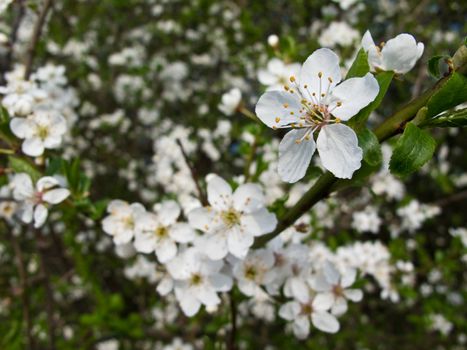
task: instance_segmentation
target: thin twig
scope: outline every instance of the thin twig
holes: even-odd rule
[[[31,74],[33,62],[36,54],[37,45],[42,33],[43,28],[48,12],[52,6],[53,0],[45,0],[43,7],[36,22],[33,30],[33,34],[31,40],[28,50],[26,59],[25,68],[24,79],[28,80]]]
[[[34,340],[32,334],[32,322],[31,318],[29,298],[28,291],[28,283],[27,274],[23,257],[20,245],[15,236],[11,233],[10,238],[15,253],[19,276],[21,288],[21,299],[22,305],[23,317],[26,327],[26,336],[28,345],[28,349],[34,349]]]
[[[52,350],[56,350],[55,343],[55,338],[56,330],[55,332],[54,309],[54,302],[52,289],[50,283],[50,278],[49,271],[47,267],[45,258],[46,254],[44,251],[44,238],[41,234],[39,230],[35,229],[36,243],[36,247],[39,255],[40,265],[40,272],[43,278],[43,285],[45,292],[45,305],[47,317],[48,329],[48,338],[49,342],[48,349]]]
[[[251,176],[250,169],[251,171],[251,166],[254,160],[258,144],[258,141],[256,136],[254,140],[254,141],[250,148],[250,152],[245,166],[244,174],[245,178],[245,182],[248,182]]]
[[[193,180],[197,189],[199,199],[202,204],[202,205],[207,206],[208,204],[207,197],[202,188],[200,184],[199,176],[198,175],[196,170],[194,166],[190,160],[183,146],[182,142],[178,139],[176,141],[180,149],[186,163],[190,170],[192,177]]]
[[[237,307],[234,296],[234,291],[232,290],[229,294],[230,308],[231,328],[229,336],[227,339],[227,349],[230,350],[236,350],[237,348],[236,344],[237,328]]]
[[[431,203],[432,205],[441,206],[446,206],[459,201],[466,200],[467,198],[467,189],[460,192],[456,193],[452,195],[435,201]]]
[[[4,73],[8,72],[10,70],[13,56],[13,51],[17,40],[17,36],[20,25],[25,13],[24,2],[23,0],[17,0],[16,6],[18,9],[12,26],[8,43],[8,52],[7,52],[4,64],[2,68],[2,73],[0,77],[0,82],[3,84],[5,81]]]

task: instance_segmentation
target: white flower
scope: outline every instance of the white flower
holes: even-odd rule
[[[161,263],[165,263],[175,257],[177,250],[176,242],[183,243],[187,243],[193,240],[195,233],[193,229],[186,223],[177,223],[177,218],[180,216],[181,210],[178,204],[174,201],[165,201],[156,208],[156,214],[147,212],[138,216],[136,224],[136,232],[134,244],[135,248],[138,252],[147,253],[155,252],[158,259]]]
[[[33,112],[34,107],[41,101],[47,98],[47,93],[37,87],[37,86],[34,82],[22,80],[17,78],[16,75],[10,73],[10,75],[7,75],[8,85],[0,87],[0,93],[5,95],[2,101],[3,106],[8,109],[9,114],[12,116],[26,116]]]
[[[370,73],[360,78],[351,78],[337,85],[342,80],[338,57],[333,51],[324,48],[315,51],[305,62],[300,71],[299,82],[295,82],[295,76],[289,79],[296,85],[293,89],[285,85],[285,91],[269,91],[262,95],[256,106],[256,114],[266,125],[274,129],[279,128],[294,128],[285,135],[279,146],[279,160],[278,171],[283,180],[289,182],[296,182],[304,176],[317,146],[323,166],[339,178],[351,178],[354,171],[360,168],[363,150],[358,146],[358,140],[354,130],[340,122],[348,120],[375,99],[379,91],[379,86],[375,78]],[[313,137],[314,131],[320,131],[316,145]]]
[[[248,296],[253,296],[260,292],[260,285],[265,285],[273,281],[275,277],[275,273],[272,269],[275,260],[272,251],[265,249],[260,249],[252,252],[243,260],[238,260],[233,267],[233,273],[238,282],[238,286],[241,292]]]
[[[333,264],[327,261],[324,264],[321,272],[317,274],[313,281],[313,289],[318,292],[315,301],[324,304],[331,304],[331,312],[335,315],[343,315],[348,309],[347,300],[358,302],[362,299],[363,295],[362,291],[358,289],[348,289],[356,280],[356,269],[347,269],[344,274],[340,274]]]
[[[380,224],[381,226],[382,221],[378,215],[377,209],[372,206],[368,206],[362,211],[354,212],[352,215],[352,222],[351,227],[360,232],[370,232],[375,234],[379,232]]]
[[[399,34],[394,38],[387,41],[382,48],[376,46],[370,32],[366,31],[362,39],[362,45],[368,56],[368,61],[372,70],[374,71],[378,69],[386,71],[393,71],[399,74],[405,74],[411,70],[422,55],[424,50],[424,44],[420,42],[418,44],[412,35],[405,33]]]
[[[318,329],[324,332],[331,333],[336,333],[340,327],[339,323],[336,317],[327,311],[331,305],[328,303],[323,303],[319,300],[310,297],[307,301],[290,301],[281,306],[279,310],[279,316],[286,320],[293,322],[293,330],[296,337],[302,339],[306,338],[309,334],[310,330],[310,322]]]
[[[218,107],[220,111],[229,116],[233,114],[236,111],[240,104],[242,96],[241,91],[237,88],[235,88],[222,95],[221,102]]]
[[[13,197],[15,200],[20,202],[19,215],[20,219],[25,223],[29,223],[34,222],[34,227],[37,228],[41,227],[46,221],[48,214],[48,208],[49,204],[57,204],[65,200],[70,195],[70,191],[64,188],[60,188],[59,182],[56,178],[48,176],[42,178],[38,180],[35,186],[30,176],[25,173],[21,173],[15,175],[11,182],[11,185],[13,189]]]
[[[188,214],[189,223],[195,228],[207,233],[202,239],[207,256],[214,260],[222,259],[229,253],[241,259],[245,257],[254,241],[254,237],[263,235],[274,230],[277,223],[276,217],[265,208],[265,201],[263,193],[259,185],[249,183],[239,186],[234,193],[228,183],[217,175],[212,174],[207,176],[207,188],[208,200],[211,207],[199,208],[195,209]]]
[[[103,231],[112,236],[114,243],[118,245],[125,244],[131,241],[135,233],[135,226],[136,218],[144,213],[145,211],[144,207],[138,203],[134,203],[130,205],[126,202],[121,200],[113,200],[108,204],[107,211],[111,214],[102,220]]]
[[[359,31],[355,29],[345,22],[341,21],[342,22],[332,22],[321,34],[318,41],[321,46],[326,47],[334,47],[338,45],[345,47],[352,45],[355,42],[359,40],[360,36]]]
[[[297,75],[300,70],[300,64],[296,63],[286,64],[281,60],[277,58],[272,58],[267,65],[267,69],[260,69],[258,72],[258,79],[260,83],[267,86],[269,91],[281,89],[283,86],[288,84],[290,76]]]
[[[13,133],[18,137],[24,140],[22,147],[22,151],[26,154],[34,157],[42,155],[45,149],[53,149],[57,148],[61,145],[63,136],[67,130],[67,124],[65,119],[59,114],[49,111],[37,111],[26,118],[13,118],[10,123],[10,127]]]
[[[206,255],[194,247],[188,249],[176,257],[167,264],[168,271],[175,280],[174,288],[176,297],[179,302],[183,312],[188,316],[192,316],[196,314],[202,304],[209,308],[217,306],[222,301],[216,293],[230,290],[232,286],[232,281],[231,277],[220,272],[224,264],[221,260],[215,261],[208,259]]]

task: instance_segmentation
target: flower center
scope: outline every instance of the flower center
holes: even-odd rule
[[[312,314],[313,310],[311,304],[301,304],[301,309],[300,313],[303,315],[308,315]]]
[[[39,126],[37,132],[37,136],[38,134],[39,138],[43,139],[43,140],[47,138],[49,134],[49,130],[48,128],[43,126]]]
[[[192,285],[199,285],[201,284],[203,279],[201,275],[198,273],[196,273],[191,276],[190,283]]]
[[[257,275],[257,270],[253,267],[255,266],[249,266],[245,269],[245,273],[244,274],[246,279],[253,280],[255,279]]]
[[[168,234],[168,229],[164,226],[158,226],[154,232],[155,236],[159,238],[163,238],[167,236]]]
[[[335,296],[343,296],[344,292],[344,290],[340,285],[337,285],[333,286],[333,287],[332,291]]]
[[[230,209],[221,213],[221,217],[225,225],[229,228],[230,228],[240,223],[240,213],[235,210],[235,209],[232,208]]]

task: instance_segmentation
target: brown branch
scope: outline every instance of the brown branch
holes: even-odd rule
[[[192,177],[193,180],[197,189],[198,195],[200,201],[203,206],[207,206],[208,202],[207,197],[202,188],[200,184],[200,180],[195,167],[190,160],[180,140],[179,139],[175,140],[180,148],[182,154],[187,165],[190,170]]]
[[[31,40],[28,50],[26,58],[24,78],[27,81],[31,75],[33,62],[36,54],[37,45],[42,33],[43,28],[48,12],[52,6],[53,0],[45,0],[43,7],[36,22],[33,30],[33,34]]]
[[[36,247],[39,255],[40,267],[40,272],[43,279],[42,280],[45,293],[45,305],[47,317],[48,331],[48,343],[49,341],[48,349],[52,350],[56,350],[55,341],[55,333],[56,335],[54,316],[54,301],[52,289],[51,287],[49,271],[46,264],[45,240],[39,230],[35,229],[34,231],[36,238]]]
[[[236,344],[237,328],[237,307],[235,299],[233,290],[229,293],[230,307],[231,328],[229,336],[227,338],[227,350],[236,350],[237,348]]]
[[[17,36],[20,25],[25,13],[24,0],[18,0],[16,7],[18,8],[11,30],[8,43],[8,51],[6,55],[5,61],[2,68],[2,73],[0,79],[1,84],[5,84],[5,78],[4,74],[10,70],[13,56],[13,51],[17,40]]]
[[[467,200],[467,189],[460,192],[458,192],[452,195],[435,201],[431,203],[430,204],[438,206],[446,206],[459,201]]]
[[[17,266],[21,289],[21,298],[23,315],[23,319],[26,326],[26,334],[28,349],[34,349],[34,340],[32,334],[32,322],[31,318],[29,298],[28,293],[28,285],[27,274],[21,248],[18,241],[14,235],[10,233],[10,239],[15,253]]]

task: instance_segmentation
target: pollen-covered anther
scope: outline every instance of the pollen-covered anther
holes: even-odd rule
[[[280,118],[278,117],[276,117],[275,120],[276,123],[279,123],[280,122]]]
[[[335,121],[336,123],[340,123],[341,121],[341,119],[340,118],[336,118]]]
[[[299,144],[303,141],[300,139],[296,139],[295,142],[297,144]]]
[[[329,84],[330,83],[334,82],[333,81],[331,77],[328,77]]]
[[[310,135],[306,135],[305,139],[309,141],[311,138],[311,136]]]
[[[294,115],[294,112],[290,112],[290,115]]]
[[[296,79],[294,76],[290,76],[289,80],[293,83],[294,81],[295,83]]]
[[[342,106],[342,102],[340,101],[336,103],[337,108],[338,107]]]
[[[287,91],[289,91],[290,88],[286,85],[284,85],[284,89]]]
[[[288,108],[289,104],[288,103],[284,103],[283,106],[284,108]]]
[[[319,72],[318,75],[319,78],[322,78],[323,74],[322,72]]]
[[[299,127],[301,128],[305,126],[304,125],[303,123],[299,123]]]
[[[304,88],[307,89],[308,87],[308,85],[306,84],[304,84]]]

